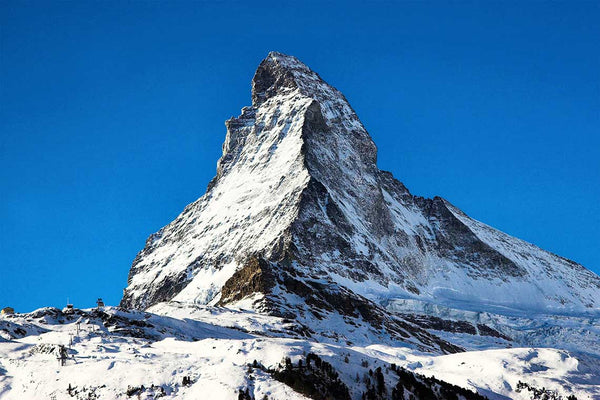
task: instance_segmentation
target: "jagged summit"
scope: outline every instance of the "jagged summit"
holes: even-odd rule
[[[292,90],[299,87],[297,80],[304,78],[313,77],[317,75],[295,57],[276,52],[270,52],[268,56],[262,61],[257,70],[252,81],[252,102],[254,107],[258,107],[262,103],[276,94],[286,90]]]
[[[252,80],[252,92],[253,106],[258,107],[266,100],[278,94],[282,94],[291,90],[298,89],[302,94],[310,97],[314,97],[324,92],[333,92],[337,96],[342,95],[337,90],[329,85],[321,79],[319,75],[295,57],[272,51],[268,55],[259,65]]]
[[[403,336],[407,330],[397,318],[393,318],[381,307],[398,299],[410,299],[446,305],[470,305],[477,309],[578,311],[598,309],[600,298],[600,278],[581,266],[498,231],[472,219],[442,198],[426,199],[414,196],[389,173],[377,169],[377,148],[344,96],[294,57],[272,52],[260,63],[252,82],[252,106],[243,108],[240,116],[226,121],[227,132],[216,174],[203,197],[188,206],[177,219],[150,237],[133,263],[121,305],[141,309],[172,299],[183,303],[233,305],[242,302],[256,309],[306,322],[335,315]],[[432,345],[432,339],[421,337],[418,343]]]

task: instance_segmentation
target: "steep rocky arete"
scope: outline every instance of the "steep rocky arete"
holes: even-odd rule
[[[144,310],[158,303],[172,300],[182,303],[235,306],[241,302],[258,311],[293,319],[313,330],[310,322],[334,316],[345,324],[367,326],[378,335],[415,339],[419,346],[431,346],[443,351],[455,351],[459,349],[421,330],[411,322],[385,310],[384,305],[395,299],[414,299],[435,304],[486,309],[540,310],[557,313],[583,311],[600,306],[600,278],[580,265],[501,232],[472,219],[441,197],[430,199],[415,196],[390,173],[377,169],[377,147],[343,95],[294,57],[272,51],[259,66],[252,82],[252,106],[243,108],[240,116],[226,121],[227,132],[216,175],[201,198],[188,206],[174,221],[149,237],[145,247],[133,261],[121,306]]]

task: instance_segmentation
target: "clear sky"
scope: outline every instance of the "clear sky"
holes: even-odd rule
[[[379,147],[379,167],[393,172],[415,195],[444,197],[473,217],[600,272],[600,2],[505,2],[315,3],[199,2],[93,2],[79,1],[47,2],[1,1],[0,6],[1,29],[0,146],[0,306],[11,305],[21,312],[44,306],[63,306],[68,298],[78,306],[92,306],[97,296],[114,306],[120,299],[131,263],[149,235],[174,219],[186,205],[202,195],[213,174],[225,134],[224,121],[250,102],[250,82],[256,67],[271,49],[295,55],[344,93]]]

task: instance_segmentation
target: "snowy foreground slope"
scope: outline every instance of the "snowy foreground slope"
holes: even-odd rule
[[[226,123],[227,133],[217,173],[203,196],[185,208],[178,218],[147,239],[146,246],[134,260],[120,307],[76,311],[71,315],[49,307],[28,314],[0,315],[0,399],[258,399],[462,399],[600,399],[600,277],[581,266],[474,220],[442,198],[427,199],[415,196],[389,173],[376,168],[376,146],[343,95],[294,57],[271,52],[258,68],[252,83],[252,105]]]
[[[437,355],[419,351],[413,348],[377,344],[355,345],[290,337],[283,319],[257,314],[250,311],[200,306],[193,309],[164,304],[156,310],[172,315],[167,316],[146,312],[133,312],[107,308],[102,311],[90,310],[77,311],[75,315],[65,315],[56,309],[41,309],[32,313],[2,318],[4,342],[0,342],[0,399],[127,399],[131,398],[238,399],[240,389],[256,399],[303,399],[308,398],[273,377],[269,370],[282,370],[287,356],[294,367],[312,352],[323,361],[331,364],[348,390],[349,398],[360,399],[367,389],[367,381],[377,388],[376,379],[368,373],[380,367],[385,389],[382,398],[390,398],[393,389],[402,378],[393,370],[392,363],[410,374],[416,372],[420,378],[433,376],[484,395],[491,399],[530,399],[531,391],[517,389],[519,381],[561,396],[574,395],[579,399],[600,399],[599,365],[582,367],[580,361],[567,351],[545,348],[515,348],[465,352],[449,355]],[[66,345],[68,357],[64,366],[58,365],[57,352],[58,345]],[[19,333],[8,334],[8,325],[21,327]],[[412,393],[407,389],[404,398],[408,399]]]

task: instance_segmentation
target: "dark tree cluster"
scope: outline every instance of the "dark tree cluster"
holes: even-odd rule
[[[310,398],[320,400],[350,400],[349,388],[341,381],[338,373],[332,365],[313,353],[308,353],[304,359],[300,359],[295,365],[288,356],[279,369],[268,369],[256,361],[249,365],[267,372],[275,379],[289,386],[294,390]]]
[[[71,397],[75,397],[79,399],[94,400],[101,398],[96,392],[96,390],[102,388],[106,387],[106,384],[99,387],[95,387],[91,386],[88,387],[84,386],[80,389],[76,386],[72,386],[69,382],[66,392]]]
[[[448,383],[432,377],[428,377],[409,371],[392,363],[389,368],[380,366],[374,369],[369,369],[362,379],[357,373],[356,384],[364,384],[362,400],[489,400],[488,398],[468,389]],[[247,365],[250,373],[256,368],[266,372],[274,378],[309,398],[317,400],[350,400],[350,392],[348,386],[339,378],[339,374],[332,365],[312,352],[294,363],[288,356],[284,359],[277,369],[269,369],[257,361]],[[395,386],[386,387],[385,375],[391,370],[399,378]],[[244,390],[240,389],[237,400],[255,400],[248,389]],[[364,359],[361,365],[369,365]],[[564,400],[549,398],[541,400]],[[577,400],[569,397],[565,400]]]
[[[255,400],[253,396],[251,394],[249,388],[244,389],[240,388],[238,391],[238,400]]]
[[[248,388],[244,389],[240,388],[238,391],[238,400],[256,400],[254,396],[250,393],[250,389]],[[261,400],[269,400],[269,397],[265,394],[262,398]]]
[[[333,400],[350,400],[349,388],[339,379],[339,375],[330,363],[323,360],[317,355],[313,353],[309,353],[306,357],[305,363],[301,358],[296,366],[286,357],[284,369],[274,371],[272,374],[273,378],[286,384],[296,391],[314,399]]]
[[[398,382],[392,390],[391,395],[391,400],[404,400],[405,393],[409,393],[409,399],[414,400],[458,400],[462,398],[466,400],[488,400],[486,397],[462,387],[458,386],[439,380],[434,377],[428,377],[408,371],[403,368],[398,368],[395,364],[391,364],[391,370],[395,372],[399,378]]]
[[[136,396],[140,396],[148,391],[149,391],[154,395],[153,398],[158,398],[166,396],[166,392],[164,388],[160,386],[156,386],[153,384],[148,388],[143,385],[139,386],[128,386],[126,393],[128,397]]]
[[[570,395],[566,397],[566,398],[560,395],[555,391],[544,388],[537,388],[524,382],[518,381],[516,388],[516,392],[520,392],[526,389],[530,394],[532,400],[577,400],[577,397],[574,395]]]
[[[371,368],[368,372],[369,373],[364,375],[363,381],[366,386],[366,391],[363,393],[362,398],[364,400],[381,400],[387,398],[387,389],[386,389],[384,376],[381,367],[378,367],[374,372]]]

